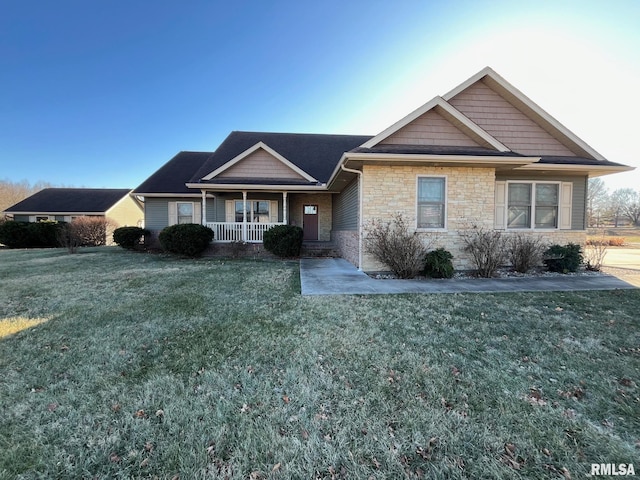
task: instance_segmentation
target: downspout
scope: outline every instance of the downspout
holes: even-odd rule
[[[363,190],[362,171],[348,168],[341,164],[340,166],[342,170],[346,172],[351,173],[358,175],[358,247],[358,270],[362,272],[363,256]]]

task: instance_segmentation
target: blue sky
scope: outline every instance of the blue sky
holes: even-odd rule
[[[487,65],[494,69],[608,159],[640,168],[640,158],[636,145],[640,99],[640,2],[634,1],[395,1],[170,1],[71,1],[3,0],[0,15],[0,179],[72,186],[134,188],[180,150],[213,151],[231,130],[361,134],[376,134],[436,95],[442,95]],[[640,172],[604,177],[610,188],[640,188]]]

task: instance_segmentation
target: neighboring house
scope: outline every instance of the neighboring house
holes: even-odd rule
[[[453,252],[456,268],[471,267],[463,248],[460,232],[473,226],[541,236],[550,243],[584,243],[586,238],[585,203],[588,178],[633,169],[607,160],[491,69],[487,67],[442,97],[438,96],[374,137],[366,136],[232,132],[214,152],[181,152],[132,192],[144,202],[146,228],[156,234],[167,225],[186,222],[203,223],[214,230],[215,242],[245,241],[259,243],[265,230],[276,224],[301,225],[306,241],[332,242],[343,257],[365,270],[384,269],[367,253],[363,242],[367,227],[373,220],[388,221],[401,212],[418,233],[434,240],[433,247],[442,246]]]
[[[144,212],[140,202],[130,195],[130,189],[56,188],[46,188],[5,210],[5,214],[17,221],[31,222],[46,221],[60,221],[71,222],[74,218],[82,216],[93,216],[104,217],[109,220],[112,229],[122,226],[135,226],[142,225]],[[110,235],[107,235],[107,243],[111,243]]]

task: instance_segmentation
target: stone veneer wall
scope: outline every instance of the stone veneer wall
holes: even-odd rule
[[[343,258],[358,267],[359,259],[358,251],[359,245],[359,236],[358,231],[352,230],[344,230],[340,231],[332,231],[332,240],[341,256]]]
[[[303,227],[303,205],[318,205],[319,241],[331,241],[332,217],[332,195],[328,193],[322,193],[320,194],[292,194],[289,198],[289,223],[298,226]]]
[[[495,171],[491,168],[404,166],[378,166],[364,165],[363,204],[366,237],[366,225],[373,220],[390,221],[396,212],[401,212],[410,225],[416,227],[417,203],[417,176],[445,176],[447,193],[446,222],[446,230],[418,230],[419,234],[431,249],[441,247],[450,251],[454,257],[454,267],[461,270],[474,269],[473,265],[463,249],[463,243],[458,231],[475,226],[494,230],[495,199],[494,195],[495,183]],[[584,246],[586,239],[586,232],[582,230],[558,230],[541,232],[525,231],[526,235],[538,235],[546,244],[559,244],[576,243]],[[365,248],[363,263],[363,271],[383,271],[389,268],[380,264],[367,253]],[[506,230],[505,235],[513,233]]]

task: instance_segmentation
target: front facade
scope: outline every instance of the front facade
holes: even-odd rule
[[[433,248],[441,246],[452,252],[456,268],[471,267],[462,249],[461,230],[477,227],[541,236],[550,243],[584,243],[586,236],[586,190],[589,177],[629,170],[631,168],[608,161],[488,67],[442,97],[437,97],[375,136],[322,135],[232,132],[215,152],[181,152],[133,192],[145,204],[145,227],[156,234],[165,226],[177,223],[202,223],[213,229],[215,242],[227,243],[238,241],[261,244],[263,231],[281,223],[302,226],[307,242],[331,242],[341,255],[365,271],[385,269],[366,253],[366,227],[374,221],[388,222],[399,212]]]

